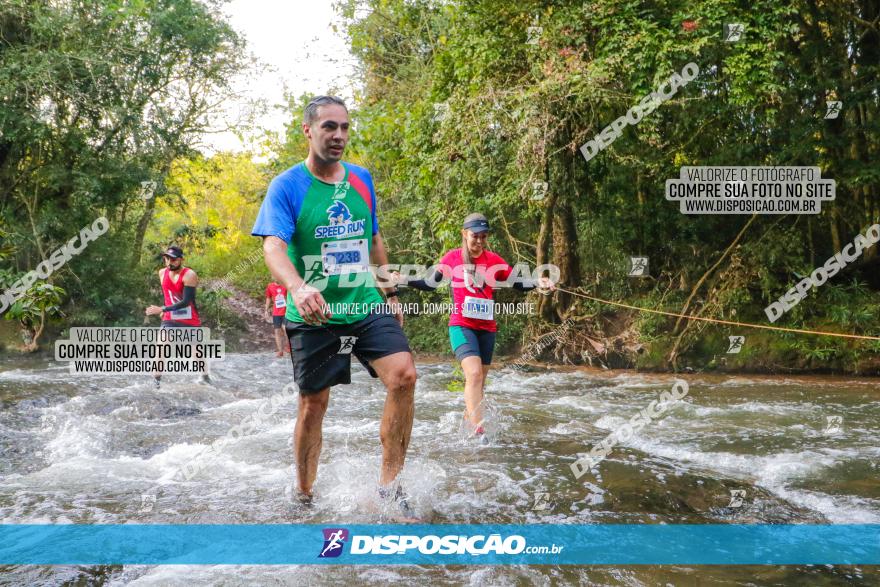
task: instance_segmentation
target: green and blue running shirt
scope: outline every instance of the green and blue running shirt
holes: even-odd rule
[[[379,230],[376,212],[376,196],[371,176],[367,169],[344,161],[345,175],[340,183],[327,183],[315,177],[302,162],[277,176],[271,182],[251,233],[255,236],[275,236],[288,243],[288,256],[299,274],[307,283],[320,291],[332,314],[329,324],[352,324],[369,315],[371,306],[383,302],[370,269],[370,253],[373,237]],[[294,322],[304,322],[292,301],[293,291],[288,291],[286,320]]]

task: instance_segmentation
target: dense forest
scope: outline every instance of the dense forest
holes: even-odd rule
[[[764,308],[880,218],[880,0],[768,2],[696,1],[491,2],[485,1],[344,0],[335,6],[360,70],[356,99],[350,106],[354,129],[346,158],[370,169],[377,185],[381,227],[393,262],[430,264],[459,243],[460,220],[472,210],[486,214],[494,226],[490,245],[510,262],[558,265],[564,290],[547,297],[529,293],[538,313],[503,318],[500,350],[516,354],[548,334],[558,333],[539,355],[542,359],[617,367],[878,372],[878,342],[743,329],[625,309],[575,296],[572,291],[641,307],[710,318],[768,325]],[[101,216],[110,228],[56,271],[33,282],[3,314],[32,351],[67,326],[144,324],[143,308],[158,297],[155,275],[161,247],[178,243],[205,282],[198,299],[210,327],[235,330],[239,319],[222,301],[232,286],[259,298],[269,277],[250,229],[270,178],[306,157],[300,112],[311,95],[288,97],[289,125],[281,135],[228,122],[260,137],[261,152],[204,154],[200,142],[236,98],[228,82],[253,67],[244,42],[223,19],[220,2],[181,0],[6,0],[0,7],[0,285],[6,291]],[[684,166],[815,166],[836,183],[836,200],[824,204],[820,214],[686,215],[664,197],[664,185]],[[874,246],[775,322],[779,326],[878,336],[878,253]],[[579,148],[690,62],[699,66],[697,77],[588,161]],[[448,343],[436,317],[411,316],[405,325],[416,350],[444,352]],[[648,276],[629,276],[632,255],[649,258]],[[740,354],[725,354],[729,335],[747,336]],[[446,299],[443,291],[427,294],[408,293],[405,301]],[[739,41],[724,40],[730,22],[742,25]],[[825,117],[830,101],[842,102],[839,117]],[[521,299],[519,293],[504,291],[501,300]],[[335,88],[315,88],[313,95],[333,92]]]

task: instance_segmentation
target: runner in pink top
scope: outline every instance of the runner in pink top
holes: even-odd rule
[[[481,304],[488,308],[481,300],[493,301],[493,293],[499,282],[505,282],[510,276],[512,269],[501,256],[487,249],[483,248],[479,254],[471,258],[467,264],[463,257],[463,249],[457,248],[447,252],[440,261],[438,267],[444,278],[451,281],[454,310],[449,319],[449,326],[460,326],[482,331],[497,332],[497,325],[494,318],[478,311]],[[474,265],[474,273],[464,268],[469,264]],[[522,290],[529,290],[535,288],[526,286]]]
[[[449,321],[449,333],[452,349],[460,363],[465,376],[465,417],[476,435],[483,437],[484,432],[482,408],[485,380],[491,365],[497,327],[494,317],[493,291],[498,287],[506,287],[513,270],[502,257],[487,248],[489,223],[483,214],[474,213],[465,218],[462,230],[462,246],[445,254],[430,277],[419,280],[406,280],[400,284],[423,290],[435,290],[444,279],[451,281],[454,308]],[[519,278],[509,285],[523,292],[538,288],[544,291],[553,291],[556,287],[547,277],[536,280],[528,278]]]

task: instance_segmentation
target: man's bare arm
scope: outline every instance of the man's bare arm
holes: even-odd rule
[[[287,255],[288,244],[280,238],[273,236],[267,236],[263,238],[263,251],[266,264],[275,280],[279,283],[285,286],[288,291],[295,291],[301,287],[304,281],[299,274]]]
[[[295,306],[305,321],[310,324],[320,324],[328,321],[331,315],[324,299],[318,290],[305,284],[302,278],[287,255],[288,244],[276,236],[265,236],[263,240],[263,249],[265,262],[275,280],[283,285],[291,293]]]
[[[198,277],[195,271],[189,269],[183,278],[183,284],[186,286],[197,287],[199,282]]]

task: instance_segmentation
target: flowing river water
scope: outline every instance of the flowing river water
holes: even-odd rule
[[[568,465],[673,385],[673,376],[554,368],[526,373],[502,367],[492,372],[487,386],[490,442],[482,446],[461,432],[462,393],[448,391],[455,376],[451,363],[420,363],[416,400],[416,418],[403,483],[415,509],[430,523],[656,524],[669,523],[880,523],[880,399],[876,381],[825,377],[714,376],[688,375],[689,395],[626,442],[617,445],[596,470],[576,480]],[[340,524],[385,522],[375,490],[381,452],[377,436],[385,389],[356,364],[351,385],[334,388],[324,426],[324,444],[312,508],[292,503],[292,433],[297,407],[291,395],[249,434],[237,434],[209,459],[205,449],[260,409],[292,379],[289,361],[266,354],[232,354],[212,367],[212,385],[170,375],[158,390],[149,376],[70,376],[66,367],[45,359],[6,359],[0,366],[0,523],[154,523],[293,523]],[[427,583],[433,585],[879,585],[880,571],[872,567],[832,566],[555,566],[549,554],[546,566],[99,566],[0,566],[0,583],[19,585],[307,585]],[[188,480],[174,473],[201,458],[204,466]]]

